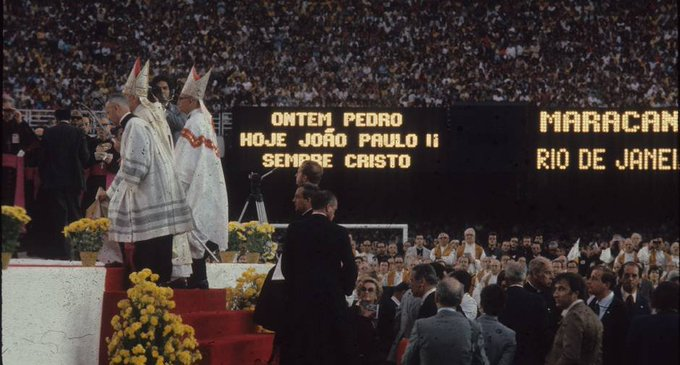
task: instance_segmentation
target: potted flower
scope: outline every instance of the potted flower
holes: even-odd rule
[[[97,219],[83,218],[70,224],[64,228],[63,233],[66,238],[70,240],[75,250],[79,251],[81,261],[83,266],[94,266],[96,262],[98,253],[102,246],[106,235],[110,226],[110,222],[108,218],[101,218]]]
[[[261,223],[257,221],[251,221],[246,223],[230,222],[228,227],[229,233],[229,243],[230,241],[229,251],[235,255],[236,253],[245,254],[248,258],[248,262],[255,263],[259,261],[261,255],[271,251],[272,243],[272,235],[275,229],[273,226],[267,223]],[[225,253],[222,262],[233,262],[234,255],[228,257]]]
[[[195,335],[194,328],[182,322],[181,316],[170,311],[175,308],[175,303],[172,299],[174,294],[171,288],[156,286],[159,276],[144,268],[142,271],[130,274],[129,277],[134,286],[127,291],[127,298],[117,302],[120,313],[112,318],[111,323],[113,330],[112,336],[106,339],[109,364],[197,364],[202,358]]]
[[[226,289],[227,299],[227,310],[254,310],[265,279],[266,275],[257,273],[255,269],[251,267],[244,271],[238,279],[235,287],[228,288]]]
[[[19,245],[19,238],[21,233],[25,232],[25,226],[31,219],[27,214],[24,208],[17,206],[8,206],[2,205],[2,269],[5,270],[8,266],[11,257]]]

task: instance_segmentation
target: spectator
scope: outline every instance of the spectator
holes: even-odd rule
[[[631,262],[627,262],[621,269],[619,275],[619,285],[614,292],[617,297],[625,303],[629,317],[631,321],[637,316],[650,314],[650,308],[647,300],[637,292],[639,291],[642,270],[638,263]]]
[[[663,240],[660,238],[656,238],[651,240],[648,246],[642,248],[638,251],[638,255],[639,261],[643,264],[646,269],[653,265],[660,266],[664,266],[668,262],[672,260],[671,256],[667,253],[662,250],[660,246],[663,244]]]
[[[442,260],[448,265],[453,265],[456,260],[456,249],[453,244],[450,243],[449,239],[449,235],[443,232],[438,235],[437,240],[438,243],[430,253],[430,258],[433,262],[438,260]]]
[[[488,363],[484,350],[484,341],[481,326],[476,322],[468,319],[454,309],[461,304],[462,297],[464,292],[463,285],[453,278],[445,278],[437,284],[435,297],[438,309],[435,316],[417,320],[409,338],[409,343],[403,357],[403,365],[424,364],[442,364],[451,363],[451,359],[456,359],[458,364],[484,364]]]
[[[477,318],[478,308],[477,302],[474,300],[470,294],[470,288],[472,279],[470,274],[464,270],[459,269],[453,271],[449,276],[454,278],[463,285],[465,291],[459,308],[457,308],[458,311],[463,313],[468,319],[473,320]]]
[[[415,296],[412,289],[408,289],[402,297],[396,316],[399,321],[399,328],[395,337],[395,339],[390,349],[387,360],[391,362],[396,362],[396,355],[399,344],[402,339],[409,336],[416,320],[422,304],[422,298]]]
[[[498,259],[501,257],[501,252],[500,247],[497,247],[497,233],[495,232],[490,232],[488,236],[487,242],[487,246],[484,248],[486,256],[489,257],[493,258]]]
[[[428,257],[429,258],[432,252],[424,246],[425,240],[423,235],[416,235],[415,240],[415,245],[408,250],[406,254],[408,256],[412,256],[420,258]]]
[[[379,337],[379,343],[380,352],[385,355],[381,359],[385,359],[398,332],[398,328],[400,317],[398,317],[399,311],[404,294],[409,288],[408,284],[403,282],[393,288],[391,296],[384,295],[379,305],[380,310],[378,318],[377,329]]]
[[[513,365],[516,347],[515,332],[498,321],[498,316],[502,311],[505,304],[505,292],[502,287],[496,284],[490,284],[483,289],[481,293],[481,309],[483,313],[476,321],[481,325],[484,339],[485,352],[490,365]]]
[[[435,289],[438,279],[436,272],[432,265],[428,264],[418,264],[413,269],[410,278],[410,287],[415,297],[421,298],[422,305],[421,303],[417,319],[430,317],[438,313],[434,296]]]
[[[603,327],[597,316],[584,303],[587,293],[585,282],[581,276],[571,273],[565,273],[557,276],[554,281],[554,295],[556,304],[562,311],[563,318],[554,340],[553,346],[546,360],[546,365],[561,364],[591,364],[596,365],[602,363],[602,339]]]
[[[567,262],[567,266],[566,272],[569,272],[578,274],[578,262],[574,260],[572,260]]]
[[[680,294],[678,283],[664,282],[657,287],[652,294],[652,306],[655,311],[655,315],[645,315],[635,318],[631,324],[625,344],[626,364],[679,364],[678,345],[679,335],[678,299]]]
[[[616,274],[605,266],[595,266],[591,272],[590,276],[587,281],[587,286],[590,297],[586,303],[593,311],[597,315],[603,326],[602,347],[602,352],[603,356],[602,365],[619,365],[623,363],[624,358],[620,346],[625,340],[629,322],[625,305],[622,300],[614,295],[614,289],[616,285]]]
[[[380,364],[387,354],[380,352],[379,339],[377,328],[379,307],[378,305],[379,299],[382,295],[382,290],[377,280],[370,277],[363,277],[358,280],[358,284],[356,290],[358,294],[358,300],[352,307],[352,311],[354,318],[357,342],[357,354],[359,358],[359,364]]]
[[[460,258],[466,254],[470,255],[471,259],[471,265],[474,265],[475,261],[483,259],[486,255],[483,248],[475,242],[476,236],[476,231],[472,228],[467,228],[464,233],[465,241],[464,245],[458,247],[456,255]]]
[[[410,272],[404,268],[404,257],[397,255],[394,259],[394,265],[392,269],[387,273],[386,277],[385,286],[391,287],[398,285],[403,282],[408,283],[410,278]]]
[[[524,286],[528,291],[542,296],[547,306],[549,317],[549,326],[550,334],[552,337],[557,330],[557,328],[560,316],[553,298],[551,285],[554,275],[551,261],[544,257],[540,257],[531,260],[529,267],[527,280]],[[551,337],[548,341],[552,341]]]
[[[178,80],[192,63],[217,65],[209,103],[213,109],[242,105],[279,106],[438,106],[461,102],[530,102],[544,106],[611,107],[620,105],[677,106],[678,95],[676,83],[677,3],[665,0],[655,4],[635,3],[624,6],[607,3],[568,3],[558,7],[525,1],[504,4],[476,3],[468,7],[456,3],[436,2],[417,5],[392,1],[377,3],[294,4],[235,2],[224,12],[214,11],[214,7],[200,7],[191,2],[98,2],[36,5],[28,2],[12,7],[2,15],[5,32],[3,53],[8,71],[3,73],[3,86],[9,90],[17,90],[20,108],[48,108],[83,101],[88,104],[99,96],[111,93],[121,81],[108,75],[125,73],[122,46],[130,44],[129,54],[154,57],[154,67],[167,72],[171,80]],[[45,25],[41,32],[22,26],[27,23]],[[201,27],[182,27],[185,22],[197,22]],[[163,24],[150,30],[140,24]],[[210,34],[228,34],[226,38],[210,38]],[[638,23],[656,25],[639,30]],[[131,25],[114,28],[114,23]],[[200,46],[205,52],[194,52]]]
[[[545,357],[551,345],[548,333],[548,313],[546,304],[542,297],[525,289],[523,285],[526,275],[521,265],[515,262],[509,262],[504,272],[504,282],[507,287],[507,297],[505,307],[499,315],[499,321],[506,326],[516,332],[517,349],[515,356],[515,364],[537,365],[545,363]]]

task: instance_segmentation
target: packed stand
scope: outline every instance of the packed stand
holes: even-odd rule
[[[135,56],[152,60],[152,74],[169,73],[175,92],[192,63],[201,68],[215,67],[206,100],[213,111],[240,105],[279,106],[441,106],[459,102],[530,102],[545,106],[619,107],[624,106],[677,106],[677,1],[647,2],[573,1],[556,5],[546,1],[520,1],[503,3],[408,2],[300,2],[280,1],[263,3],[189,0],[173,2],[134,1],[102,2],[45,2],[31,1],[3,3],[3,90],[16,96],[19,108],[54,109],[82,102],[96,107],[96,100],[116,92]]]

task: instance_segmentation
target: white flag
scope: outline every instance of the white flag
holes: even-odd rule
[[[600,260],[606,264],[610,264],[613,260],[611,253],[611,248],[609,247],[607,248],[601,252],[600,259]]]
[[[578,260],[578,259],[580,255],[580,249],[579,245],[580,239],[579,237],[569,252],[567,258],[569,261],[573,261]]]

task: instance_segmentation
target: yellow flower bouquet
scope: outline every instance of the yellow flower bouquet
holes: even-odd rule
[[[188,365],[197,363],[202,359],[195,336],[194,329],[189,325],[182,323],[181,316],[170,312],[175,306],[172,289],[155,285],[160,277],[147,269],[132,274],[129,277],[134,286],[127,291],[128,298],[119,301],[120,314],[113,317],[111,323],[113,330],[112,338],[106,338],[109,364],[145,364],[150,365],[179,364]]]
[[[27,214],[24,208],[17,206],[8,206],[4,205],[1,207],[2,211],[2,252],[13,253],[19,245],[19,239],[20,235],[24,230],[25,225],[31,221],[31,219]]]
[[[248,251],[246,252],[265,254],[268,250],[268,246],[271,246],[272,235],[276,229],[271,224],[265,223],[261,223],[257,221],[252,221],[245,223],[231,222],[228,223],[229,240],[230,244],[229,249],[233,251]]]
[[[71,223],[65,227],[62,233],[73,245],[75,250],[82,252],[98,252],[101,248],[104,242],[104,239],[110,227],[110,222],[108,218],[102,218],[96,219],[84,218]]]
[[[227,309],[232,310],[254,310],[258,298],[264,282],[266,275],[257,273],[254,268],[248,268],[237,280],[236,288],[226,288],[227,302]]]

